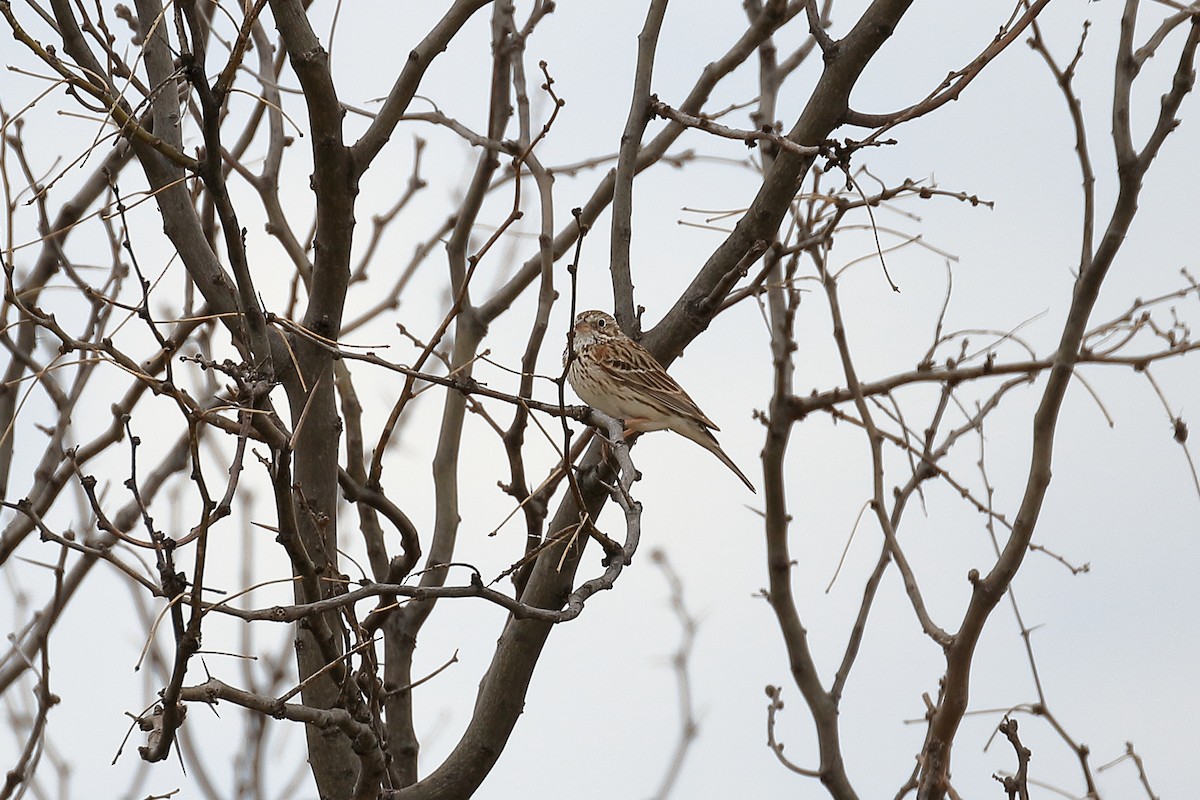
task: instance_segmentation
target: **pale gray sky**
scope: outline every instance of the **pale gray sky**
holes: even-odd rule
[[[759,503],[716,460],[681,438],[662,432],[642,439],[633,455],[645,478],[634,489],[644,504],[642,553],[614,590],[593,598],[581,618],[553,632],[509,746],[479,797],[638,798],[655,790],[677,733],[676,689],[669,661],[680,633],[649,551],[664,549],[684,583],[688,607],[701,621],[690,666],[700,731],[673,797],[825,797],[817,782],[788,773],[766,748],[766,684],[782,685],[786,703],[777,732],[795,763],[816,766],[812,725],[788,671],[777,625],[757,591],[767,583]],[[1199,598],[1193,573],[1200,554],[1200,500],[1154,388],[1131,369],[1108,367],[1083,371],[1114,425],[1082,384],[1071,386],[1059,426],[1054,476],[1034,541],[1092,570],[1076,577],[1045,555],[1031,554],[1014,584],[1051,708],[1071,735],[1091,747],[1093,768],[1116,758],[1132,740],[1162,798],[1186,798],[1195,783]],[[954,291],[946,328],[1016,329],[1043,356],[1053,351],[1071,291],[1080,235],[1080,180],[1064,104],[1039,56],[1019,43],[990,65],[958,102],[892,133],[899,144],[855,156],[889,184],[908,177],[996,202],[993,210],[944,198],[900,203],[920,221],[881,208],[875,218],[953,256]],[[788,468],[797,597],[824,678],[834,671],[880,543],[878,528],[864,519],[836,585],[824,592],[869,489],[867,442],[858,431],[816,415],[794,428]],[[55,690],[64,700],[51,714],[51,739],[72,761],[74,793],[122,785],[137,767],[136,735],[115,767],[108,766],[129,721],[158,691],[133,672],[142,638],[121,579],[101,569],[53,638]],[[936,694],[943,666],[938,647],[922,636],[895,570],[887,574],[842,705],[841,721],[847,768],[862,798],[892,797],[910,772],[924,733],[922,693]],[[543,164],[568,163],[616,149],[624,122],[643,3],[561,3],[528,43],[528,66],[545,59],[566,106],[538,153]],[[680,170],[659,165],[635,182],[633,276],[648,327],[659,319],[722,236],[678,221],[703,221],[683,208],[739,209],[754,196],[756,175],[732,162],[705,161]],[[1196,184],[1200,110],[1189,96],[1178,129],[1147,179],[1141,208],[1092,320],[1116,317],[1134,301],[1181,288],[1180,267],[1197,272]],[[849,337],[864,379],[913,369],[927,349],[946,287],[946,257],[914,245],[887,260],[901,294],[890,292],[875,260],[856,265],[840,282]],[[723,447],[756,483],[764,430],[750,415],[769,401],[769,337],[756,306],[746,301],[720,317],[671,370],[720,428]],[[918,3],[859,83],[853,102],[860,111],[890,111],[918,100],[990,42],[1012,3]],[[481,601],[442,602],[422,633],[416,673],[432,672],[457,651],[459,662],[420,689],[416,699],[424,771],[437,765],[462,732],[505,614]],[[967,570],[992,564],[984,518],[935,481],[899,530],[937,622],[953,629],[969,596]],[[366,234],[369,212],[387,206],[410,171],[411,135],[427,137],[425,193],[384,240],[395,265],[451,211],[475,154],[445,131],[404,123],[363,186],[359,233]],[[1048,40],[1061,60],[1073,53],[1084,19],[1094,22],[1076,83],[1086,111],[1097,169],[1101,227],[1111,206],[1113,184],[1109,113],[1118,4],[1057,2],[1041,16]],[[342,98],[363,108],[383,93],[431,14],[424,4],[403,4],[415,22],[393,23],[396,5],[376,2],[344,5],[333,50]],[[652,90],[677,104],[705,64],[724,51],[745,23],[740,2],[675,2],[667,13]],[[510,506],[494,482],[505,475],[500,446],[471,418],[467,434],[485,437],[461,470],[464,506],[459,557],[491,576],[508,565],[523,533],[519,521],[488,537]],[[479,130],[488,78],[487,15],[482,12],[431,69],[421,91],[448,114]],[[1035,700],[1032,679],[1007,600],[988,625],[975,660],[972,708],[1006,708]],[[1040,383],[1015,391],[987,424],[987,466],[998,510],[1014,516],[1023,486]],[[430,392],[387,466],[397,500],[423,531],[433,521],[428,465],[441,402]],[[968,715],[955,747],[954,785],[967,798],[1003,796],[991,775],[1016,765],[1006,742],[984,750],[1000,714]],[[810,291],[801,309],[796,394],[844,385],[822,296]],[[1020,716],[1022,739],[1033,752],[1031,776],[1079,797],[1084,791],[1073,757],[1043,721]],[[584,243],[580,307],[609,307],[607,214]],[[441,315],[441,260],[421,272],[400,314],[413,330],[432,330]],[[1182,358],[1152,368],[1175,412],[1189,420],[1200,403],[1200,370]],[[231,721],[194,706],[186,726],[214,765],[230,757]],[[1177,32],[1147,67],[1135,109],[1154,114],[1181,40]],[[516,367],[533,305],[527,298],[512,313],[516,330],[494,329],[493,359]],[[392,374],[361,372],[359,393],[377,425],[400,384]],[[597,171],[556,182],[556,213],[562,225],[602,175]],[[799,72],[778,105],[786,129],[798,114],[819,68],[816,61]],[[711,110],[754,97],[755,69],[748,64],[714,95]],[[142,794],[182,787],[181,798],[198,796],[174,761],[154,767]],[[1142,797],[1131,764],[1098,775],[1106,798]],[[746,147],[692,132],[678,143],[724,159],[746,159]],[[955,475],[978,491],[978,439],[964,442],[948,463]],[[299,220],[308,215],[306,156],[297,151],[286,176]],[[145,259],[155,273],[168,263],[154,243],[160,226],[148,204],[139,210]],[[245,203],[251,250],[259,264],[285,261]],[[351,342],[392,344],[389,356],[403,362],[408,352],[387,321],[355,333]],[[832,252],[836,264],[870,254],[869,236],[847,234]],[[206,626],[207,649],[240,650],[237,625]],[[7,72],[0,79],[9,111],[33,89]],[[934,394],[916,388],[898,396],[918,421]],[[16,582],[44,601],[49,578],[23,568]],[[834,36],[843,33],[864,3],[835,3]],[[233,683],[242,675],[237,661],[209,656],[208,669]],[[475,377],[515,390],[515,378],[483,365]],[[299,757],[300,730],[292,729],[276,764]],[[559,339],[544,348],[542,372],[556,374]],[[259,284],[269,305],[282,303],[287,285]],[[904,461],[891,454],[888,487],[905,479]],[[0,764],[12,765],[17,742],[0,736]],[[484,218],[499,223],[511,198],[499,196]],[[32,405],[19,422],[26,442],[40,412]],[[535,251],[532,238],[511,245],[518,261]],[[599,550],[585,557],[581,578],[598,572]],[[364,308],[378,290],[368,284],[350,300]],[[1180,305],[1181,318],[1197,320],[1194,295]],[[32,540],[19,553],[28,558],[49,558]],[[268,543],[261,548],[264,571],[278,555]],[[552,321],[565,331],[567,306],[560,303]],[[217,563],[233,586],[238,564]],[[8,47],[4,60],[26,64],[26,55]],[[1020,358],[1020,348],[1006,344],[999,358]],[[232,525],[224,533],[229,553],[238,545]],[[1146,3],[1147,26],[1164,11]],[[726,124],[749,127],[736,113]]]

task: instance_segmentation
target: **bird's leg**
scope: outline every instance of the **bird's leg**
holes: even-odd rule
[[[622,432],[622,440],[631,445],[642,432],[637,426],[647,421],[645,418],[633,418],[629,420],[623,420],[625,426]],[[615,443],[597,429],[597,433],[602,441],[602,461],[615,471],[619,471],[619,467],[612,457],[611,447]]]
[[[641,417],[623,420],[625,426],[623,432],[623,438],[627,440],[631,440],[637,436],[642,430],[641,426],[651,420]]]

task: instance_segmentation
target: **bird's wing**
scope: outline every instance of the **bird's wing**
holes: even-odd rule
[[[627,382],[681,416],[694,418],[707,428],[721,430],[701,410],[674,378],[669,375],[647,350],[632,340],[625,340],[622,348],[608,345],[598,348],[597,363],[618,382]]]

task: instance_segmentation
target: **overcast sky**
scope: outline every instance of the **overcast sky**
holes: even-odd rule
[[[654,793],[679,729],[672,658],[680,633],[650,550],[663,549],[683,581],[687,607],[701,621],[689,666],[700,730],[673,797],[824,797],[820,784],[785,771],[766,747],[766,684],[781,685],[786,705],[776,730],[793,762],[817,765],[811,722],[789,672],[776,622],[758,593],[767,583],[760,505],[718,461],[678,436],[645,436],[632,453],[644,477],[634,491],[644,503],[642,552],[614,590],[591,599],[583,616],[552,633],[513,737],[479,797],[638,798]],[[1098,401],[1078,382],[1068,391],[1055,450],[1054,477],[1034,541],[1091,570],[1076,576],[1047,556],[1030,554],[1014,585],[1051,708],[1071,736],[1091,746],[1093,769],[1136,745],[1157,794],[1181,799],[1194,792],[1200,599],[1193,574],[1200,552],[1200,501],[1163,407],[1148,380],[1126,368],[1092,368],[1083,372]],[[863,260],[840,283],[848,332],[860,375],[869,380],[914,368],[929,346],[951,266],[954,285],[946,329],[1015,330],[1043,357],[1053,352],[1070,298],[1080,239],[1080,177],[1064,103],[1040,57],[1021,43],[999,57],[956,103],[890,133],[899,143],[856,157],[889,185],[909,177],[996,202],[990,210],[945,198],[877,210],[876,223],[924,238],[887,260],[901,293],[891,293],[876,261]],[[794,428],[787,471],[797,600],[824,678],[832,676],[879,547],[879,529],[863,521],[833,589],[826,591],[870,487],[868,442],[858,431],[816,415]],[[114,768],[109,766],[133,713],[154,701],[156,689],[133,671],[144,633],[128,608],[129,591],[111,570],[98,570],[51,640],[60,705],[51,713],[51,739],[72,762],[74,794],[123,785],[138,765],[132,742]],[[892,797],[911,771],[924,734],[922,692],[935,697],[943,666],[939,647],[924,638],[894,569],[886,577],[841,707],[846,768],[862,798]],[[692,132],[678,142],[715,158],[678,169],[659,164],[636,181],[632,250],[636,291],[648,328],[663,315],[723,236],[688,209],[737,210],[751,201],[758,181],[745,146]],[[568,163],[616,150],[625,119],[643,2],[561,3],[528,43],[528,66],[545,59],[566,105],[538,153],[544,165]],[[1199,108],[1189,96],[1178,128],[1148,176],[1139,214],[1098,303],[1093,322],[1118,316],[1134,301],[1181,288],[1180,267],[1196,272]],[[759,308],[746,301],[722,315],[670,370],[721,429],[721,444],[754,482],[761,483],[762,426],[751,415],[769,401],[769,339]],[[863,76],[852,99],[860,112],[892,111],[920,99],[984,48],[1011,11],[1011,2],[918,2]],[[421,635],[416,675],[432,672],[457,652],[459,660],[415,695],[424,774],[458,741],[505,615],[483,601],[442,602]],[[931,482],[899,531],[938,623],[954,629],[969,595],[968,569],[988,570],[993,557],[983,518],[943,483]],[[476,153],[445,132],[403,124],[362,187],[360,235],[371,212],[388,206],[411,169],[411,135],[430,138],[423,169],[430,186],[383,241],[398,264],[452,211]],[[1111,209],[1114,182],[1108,117],[1119,4],[1058,0],[1042,16],[1043,29],[1060,60],[1072,54],[1085,18],[1093,24],[1077,79],[1096,161],[1101,222]],[[343,101],[371,108],[428,24],[425,4],[404,3],[404,25],[391,2],[343,6],[332,53]],[[502,448],[473,417],[466,430],[481,441],[461,467],[464,504],[460,556],[490,576],[508,566],[524,532],[518,521],[487,537],[511,507],[494,483],[505,476]],[[745,26],[741,2],[673,3],[660,41],[652,91],[674,105]],[[480,131],[488,82],[487,15],[482,11],[431,69],[421,91],[449,115]],[[972,709],[1007,709],[1037,698],[1016,624],[1006,602],[992,617],[975,658]],[[1016,390],[986,425],[986,463],[998,511],[1015,516],[1028,466],[1031,416],[1045,382]],[[441,404],[429,392],[389,463],[398,501],[423,531],[433,520],[428,468]],[[984,749],[1001,714],[968,715],[955,746],[954,786],[967,798],[1003,796],[991,775],[1016,764],[1001,740]],[[799,322],[796,394],[844,385],[823,300],[810,282]],[[1034,751],[1030,775],[1079,797],[1084,790],[1073,756],[1042,720],[1020,716],[1022,739]],[[583,245],[580,306],[611,309],[606,214]],[[1179,358],[1152,367],[1174,411],[1188,419],[1200,403],[1200,369]],[[230,758],[232,710],[222,719],[194,706],[186,728],[213,765]],[[493,360],[516,367],[533,307],[529,297],[488,340]],[[1177,33],[1148,65],[1134,111],[1154,115],[1181,40]],[[362,372],[358,391],[377,425],[399,387],[396,375]],[[785,130],[797,118],[820,67],[802,67],[778,103]],[[286,264],[239,186],[255,262]],[[754,98],[756,70],[751,62],[713,95],[711,111]],[[562,225],[603,173],[557,181],[555,207]],[[141,792],[198,796],[173,761],[155,767]],[[1098,775],[1106,798],[1142,797],[1131,764]],[[978,439],[961,444],[948,466],[980,491]],[[391,344],[390,358],[410,358],[389,320],[351,336],[353,342]],[[405,325],[428,333],[444,311],[434,303],[411,302],[401,307]],[[154,210],[139,208],[146,261],[165,268]],[[871,254],[868,236],[847,234],[831,253],[835,266]],[[240,650],[238,626],[206,623],[206,649]],[[441,298],[445,281],[436,258],[411,289],[414,298]],[[7,71],[0,84],[7,110],[20,106],[37,86]],[[306,218],[308,173],[300,158],[286,176],[299,218]],[[40,604],[50,592],[46,574],[28,567],[10,578]],[[280,722],[280,763],[300,758],[301,732]],[[35,398],[17,424],[26,443],[49,410]],[[81,122],[53,120],[48,103],[28,126],[86,132]],[[836,2],[833,35],[843,34],[864,3]],[[214,675],[237,683],[242,665],[213,655],[204,662]],[[934,394],[916,388],[898,398],[918,421]],[[502,390],[516,390],[514,377],[482,365],[475,376]],[[279,308],[288,294],[283,280],[260,287],[269,306]],[[519,263],[536,250],[533,237],[512,237],[511,254]],[[13,765],[20,742],[0,736],[0,764]],[[556,374],[560,339],[544,351],[541,372]],[[366,307],[379,289],[368,284],[351,295],[351,306]],[[44,561],[51,550],[30,540],[19,554]],[[581,578],[600,572],[597,548],[583,559]],[[501,278],[498,258],[479,277],[485,289]],[[894,458],[887,486],[905,481],[904,460]],[[511,200],[502,197],[484,217],[498,224]],[[532,460],[547,469],[554,452],[534,444]],[[26,55],[7,45],[5,61],[30,66]],[[1179,305],[1180,317],[1196,321],[1197,299]],[[283,598],[266,589],[253,595],[259,607]],[[213,566],[233,586],[238,563]],[[558,305],[553,330],[566,331],[567,308]],[[620,516],[608,511],[600,523],[619,534]],[[782,53],[800,43],[796,31],[777,42]],[[1009,343],[997,357],[1017,360],[1024,351]],[[1146,30],[1163,8],[1147,2]],[[26,492],[28,479],[16,477],[11,498]],[[750,128],[743,112],[722,121]],[[50,153],[56,142],[40,140],[33,152]],[[264,572],[278,555],[263,545]],[[223,533],[235,553],[236,525]],[[536,232],[535,212],[521,230]],[[977,333],[979,348],[997,338]]]

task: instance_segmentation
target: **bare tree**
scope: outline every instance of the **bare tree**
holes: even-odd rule
[[[376,52],[390,88],[374,102],[344,67],[338,24],[371,12],[349,5],[326,11],[295,0],[113,4],[0,0],[0,11],[16,40],[11,80],[43,88],[21,108],[4,106],[0,166],[5,192],[3,348],[10,355],[0,392],[0,490],[6,513],[0,553],[20,618],[0,667],[0,688],[22,742],[0,799],[35,790],[69,759],[53,749],[55,632],[74,598],[106,568],[126,585],[145,637],[146,708],[132,714],[147,766],[179,755],[203,795],[223,796],[190,729],[204,705],[245,709],[234,771],[238,796],[261,797],[310,781],[321,798],[451,798],[472,796],[505,753],[551,633],[594,608],[593,594],[619,587],[640,546],[645,501],[621,421],[568,401],[559,355],[568,323],[582,307],[577,282],[593,226],[607,224],[614,317],[665,366],[739,303],[759,306],[771,339],[760,487],[769,601],[787,652],[786,668],[815,728],[816,752],[792,760],[776,731],[786,689],[768,686],[768,745],[787,768],[839,798],[859,797],[838,714],[887,571],[897,571],[921,632],[945,657],[912,774],[896,780],[896,797],[955,798],[950,755],[970,704],[978,641],[1007,596],[1019,623],[1038,697],[994,714],[1015,755],[998,791],[1028,797],[1031,751],[1018,734],[1017,713],[1041,718],[1076,752],[1088,796],[1099,796],[1088,754],[1050,711],[1012,585],[1035,541],[1067,388],[1093,366],[1119,366],[1153,384],[1194,477],[1185,423],[1151,369],[1198,348],[1179,305],[1196,301],[1200,287],[1185,268],[1176,290],[1136,300],[1125,314],[1097,322],[1093,312],[1194,82],[1200,4],[1125,2],[1113,51],[1112,140],[1099,147],[1074,86],[1088,29],[1065,62],[1038,26],[1050,0],[1021,0],[993,23],[996,34],[922,97],[897,99],[898,110],[877,112],[851,101],[912,2],[876,0],[839,18],[831,1],[745,0],[745,25],[676,98],[655,94],[658,44],[672,23],[665,0],[650,0],[637,44],[627,119],[619,141],[579,162],[547,163],[562,117],[588,100],[560,94],[553,64],[529,57],[555,16],[552,0],[454,0],[398,58],[391,38]],[[903,153],[905,125],[938,115],[1022,41],[1045,59],[1074,133],[1084,203],[1072,294],[1049,301],[1062,310],[1054,351],[1041,354],[1016,332],[952,328],[950,281],[923,360],[871,379],[848,325],[844,275],[872,269],[896,292],[888,260],[921,237],[881,225],[875,213],[907,201],[982,207],[990,201],[923,180],[884,180],[862,164]],[[795,591],[797,489],[785,469],[793,428],[821,415],[837,421],[869,458],[866,526],[877,531],[877,557],[833,668],[815,655]],[[703,157],[678,142],[695,133],[746,144],[757,192],[653,327],[643,331],[632,253],[639,177],[666,164],[692,170]],[[421,765],[415,689],[455,662],[421,675],[414,660],[421,631],[434,616],[469,602],[507,613],[466,724],[441,762]],[[935,601],[901,540],[901,522],[931,483],[948,486],[982,519],[995,555],[971,570],[965,596]],[[1016,509],[997,508],[984,454],[986,423],[1022,387],[1041,397],[1020,433],[1031,454]],[[498,482],[524,532],[493,572],[463,535],[462,515]],[[796,388],[797,361],[813,343],[799,331],[810,304],[819,303],[842,375],[838,388]],[[428,150],[446,141],[471,147],[471,168],[445,217],[429,223]],[[666,570],[686,639],[678,657],[682,731],[657,796],[668,795],[697,731],[686,664],[695,626],[674,571]],[[476,110],[429,90],[436,68],[470,70],[467,47],[488,50],[487,96]],[[303,723],[309,771],[271,769],[269,737],[288,723]],[[738,68],[757,66],[755,97],[719,111],[713,100]],[[209,667],[212,639],[238,642],[241,673]],[[474,470],[488,450],[503,451],[503,472],[480,482]],[[841,241],[870,241],[870,257],[845,262],[833,249]],[[1132,99],[1139,78],[1162,98],[1151,114]],[[73,128],[48,148],[51,103]],[[260,630],[284,623],[295,635],[289,650]],[[611,536],[597,522],[610,502],[622,515]],[[1172,65],[1166,80],[1142,70],[1154,55]],[[961,452],[975,454],[978,476],[961,475]],[[35,604],[21,585],[50,585]],[[735,482],[720,503],[743,503]],[[391,141],[417,125],[425,138]],[[427,449],[413,431],[437,429]],[[428,521],[412,509],[431,496]],[[355,343],[376,335],[396,348]]]

